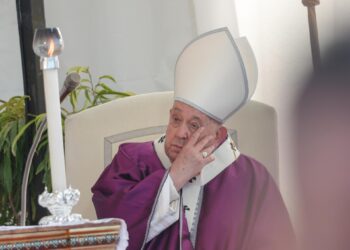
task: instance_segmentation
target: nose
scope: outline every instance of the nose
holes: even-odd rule
[[[190,134],[190,132],[187,127],[183,122],[177,129],[176,134],[177,137],[185,141],[189,138]]]

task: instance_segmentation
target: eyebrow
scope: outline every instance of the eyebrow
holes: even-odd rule
[[[200,123],[204,123],[203,122],[199,117],[195,116],[190,119],[194,120],[198,120]]]
[[[192,116],[194,117],[191,117],[191,119],[197,120],[202,123],[203,123],[203,122],[200,117],[196,116]],[[176,108],[172,108],[173,111],[182,112],[182,110],[178,108],[174,107]]]

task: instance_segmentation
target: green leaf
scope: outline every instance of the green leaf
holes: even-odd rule
[[[19,182],[21,183],[22,179],[22,171],[24,168],[24,160],[25,162],[27,155],[24,151],[22,143],[19,147],[17,147],[16,157],[14,157],[15,161],[16,169],[13,171],[18,174],[19,178]]]
[[[46,158],[48,157],[45,157],[49,154],[46,154],[44,158],[37,166],[35,171],[35,175],[37,175],[41,172],[46,169],[47,164],[47,160]]]
[[[0,147],[1,149],[7,140],[8,142],[7,137],[8,134],[12,128],[12,125],[16,122],[10,122],[6,124],[1,128],[0,135]]]
[[[75,91],[78,90],[87,90],[91,91],[91,88],[88,86],[79,85],[81,86],[77,87]]]
[[[118,96],[121,97],[127,97],[133,95],[129,92],[124,92],[114,91],[113,94]]]
[[[102,103],[104,103],[110,101],[110,99],[102,95],[103,96],[99,96],[101,97],[99,98]]]
[[[27,123],[21,128],[19,132],[14,139],[11,146],[11,150],[13,155],[16,156],[16,149],[17,143],[18,141],[21,137],[26,131],[26,130],[37,120],[33,119]]]
[[[18,129],[23,126],[24,122],[24,119],[20,119],[15,122],[14,123],[9,133],[8,137],[10,141],[14,141],[13,140],[17,134],[18,133]]]
[[[36,129],[38,129],[38,128],[42,122],[46,119],[46,113],[41,113],[43,114],[38,115],[34,118],[35,122]]]
[[[114,92],[114,90],[109,87],[109,86],[104,83],[101,82],[100,85],[103,89],[108,90],[106,91]]]
[[[12,192],[12,171],[11,160],[10,153],[9,151],[5,151],[4,156],[4,176],[3,181],[4,179],[4,184],[5,192],[9,194]]]
[[[48,143],[47,134],[45,138],[44,136],[44,134],[39,145],[37,148],[37,152],[41,152],[40,151],[43,147],[48,146]]]
[[[73,91],[69,96],[70,103],[72,107],[74,113],[76,111],[77,97],[76,91]]]
[[[3,190],[4,176],[4,153],[2,149],[0,149],[0,194],[4,192]],[[4,198],[2,195],[1,197],[2,201]]]
[[[131,95],[130,93],[126,92],[120,92],[112,90],[107,90],[106,89],[98,91],[98,96],[109,95],[116,95],[122,97],[126,97]]]
[[[99,80],[104,79],[108,79],[115,83],[118,81],[114,80],[116,79],[109,75],[103,75],[98,78]]]
[[[1,100],[1,101],[4,103],[0,105],[0,111],[6,108],[7,105],[5,104],[7,103]]]
[[[85,97],[88,102],[91,103],[91,98],[89,92],[90,91],[86,89],[84,92]]]
[[[68,70],[67,74],[74,73],[72,72],[81,73],[89,73],[89,69],[88,67],[78,66],[74,66],[76,67],[72,67],[69,69]]]
[[[84,93],[85,99],[84,104],[82,109],[85,110],[90,104],[91,106],[91,98],[88,90],[85,90]]]
[[[80,80],[81,83],[88,82],[86,83],[90,83],[90,80],[86,78],[84,78]]]
[[[129,96],[137,95],[133,92],[131,91],[124,91],[126,92],[122,92]]]
[[[64,116],[68,115],[70,112],[66,109],[63,107],[61,107],[61,111]]]

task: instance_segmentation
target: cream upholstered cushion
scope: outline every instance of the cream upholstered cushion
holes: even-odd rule
[[[92,196],[91,188],[105,167],[109,164],[117,150],[120,143],[127,141],[145,141],[154,139],[165,131],[168,120],[169,111],[173,101],[173,92],[157,92],[119,99],[84,111],[70,116],[66,119],[65,128],[65,147],[67,175],[68,184],[80,190],[81,196],[79,203],[75,206],[74,211],[80,213],[86,218],[92,219],[96,218],[94,208],[91,200]],[[276,114],[273,108],[259,102],[251,101],[225,123],[241,152],[250,155],[264,164],[277,181],[278,171],[277,130]]]

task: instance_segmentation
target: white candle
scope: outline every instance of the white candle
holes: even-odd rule
[[[51,170],[51,175],[52,185],[53,191],[63,191],[66,187],[66,177],[64,155],[63,137],[62,130],[61,112],[60,105],[59,94],[58,69],[47,69],[43,70],[44,80],[45,99],[47,118],[48,135],[49,143],[49,147]]]

